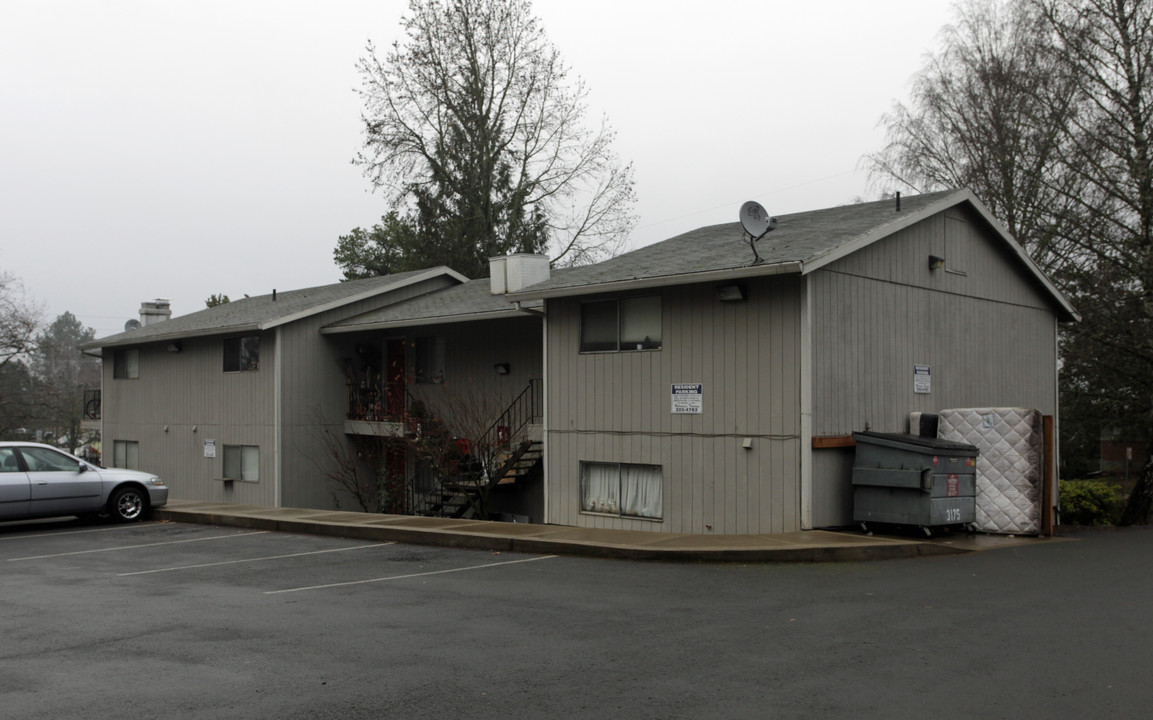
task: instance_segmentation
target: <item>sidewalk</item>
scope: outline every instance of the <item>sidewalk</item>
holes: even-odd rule
[[[574,555],[637,560],[754,562],[824,562],[877,560],[964,553],[988,549],[1060,541],[1054,538],[955,535],[923,540],[817,530],[777,534],[745,535],[706,535],[578,528],[574,527],[287,508],[275,508],[219,503],[174,500],[153,512],[155,519],[340,537],[507,552]]]

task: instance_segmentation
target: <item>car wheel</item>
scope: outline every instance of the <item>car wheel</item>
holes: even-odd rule
[[[128,522],[138,520],[144,517],[148,510],[148,500],[143,490],[133,487],[124,487],[115,491],[109,501],[108,510],[113,519],[119,522]]]

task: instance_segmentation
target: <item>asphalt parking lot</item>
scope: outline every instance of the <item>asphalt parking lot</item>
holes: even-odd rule
[[[84,524],[73,521],[0,525],[0,693],[6,718],[85,718],[123,715],[136,718],[625,717],[639,718],[764,717],[1147,717],[1153,693],[1147,674],[1153,657],[1151,621],[1153,532],[1144,529],[1080,534],[1074,541],[939,558],[811,565],[655,563],[437,548],[175,523]]]

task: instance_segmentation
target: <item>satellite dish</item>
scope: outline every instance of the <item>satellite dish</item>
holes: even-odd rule
[[[138,329],[141,327],[141,322],[136,319],[130,319],[124,324],[124,329],[126,332]]]
[[[770,230],[770,221],[772,220],[763,206],[754,201],[747,201],[741,207],[739,213],[740,220],[746,232],[755,238],[759,238]]]
[[[741,207],[739,213],[741,224],[750,237],[749,241],[755,257],[754,264],[759,264],[763,262],[756,249],[755,243],[778,226],[777,218],[770,216],[763,206],[754,201],[747,201]]]

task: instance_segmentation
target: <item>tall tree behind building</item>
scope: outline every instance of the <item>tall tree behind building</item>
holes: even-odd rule
[[[19,280],[9,273],[0,271],[0,439],[12,439],[14,430],[28,425],[33,413],[33,398],[30,377],[26,363],[28,353],[34,348],[35,337],[43,310],[26,296]]]
[[[334,255],[348,278],[446,264],[472,278],[487,275],[487,258],[514,252],[547,252],[559,265],[590,262],[615,252],[635,223],[633,171],[612,152],[613,131],[605,120],[589,123],[586,86],[572,78],[557,49],[549,41],[528,0],[410,0],[409,15],[402,20],[406,38],[381,57],[371,43],[360,63],[365,141],[357,160],[374,186],[382,192],[392,211],[372,230],[357,229],[342,237]]]
[[[39,424],[43,429],[52,431],[57,438],[67,437],[71,450],[78,447],[85,389],[98,387],[100,382],[100,359],[83,355],[77,346],[95,338],[95,330],[83,326],[77,318],[67,311],[56,318],[36,339],[36,348],[30,356],[30,368],[33,376]]]
[[[1153,130],[1153,0],[977,0],[958,7],[958,22],[943,33],[943,47],[915,77],[912,101],[882,118],[888,134],[886,148],[869,159],[875,181],[882,186],[906,185],[922,190],[968,185],[1030,250],[1082,314],[1084,321],[1061,328],[1062,449],[1094,446],[1102,428],[1121,429],[1153,440],[1153,186],[1150,143]],[[1125,521],[1146,522],[1153,504],[1153,465],[1147,465],[1131,497]]]

